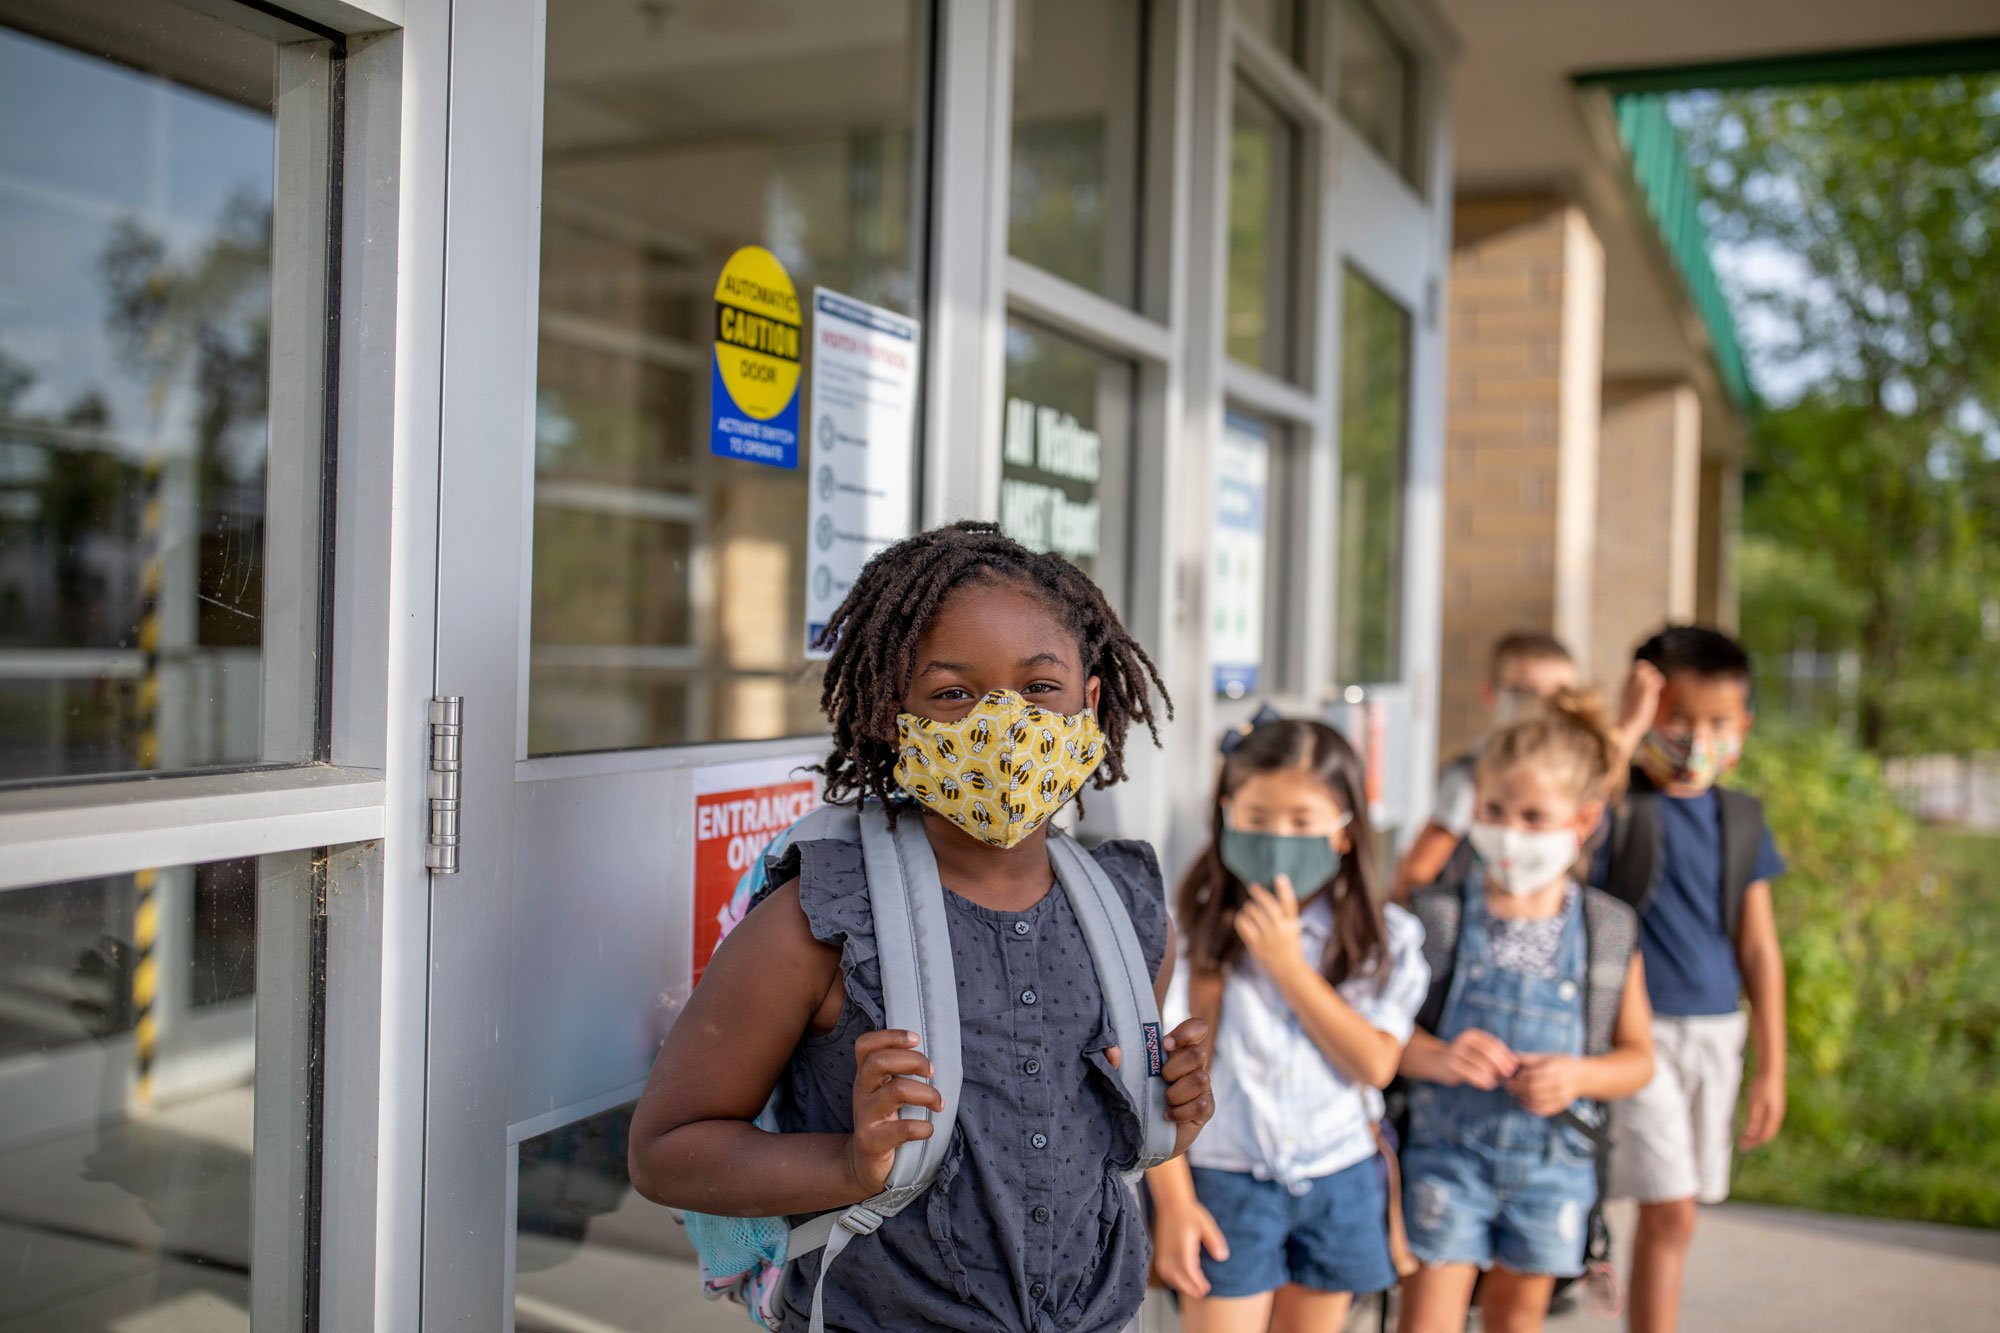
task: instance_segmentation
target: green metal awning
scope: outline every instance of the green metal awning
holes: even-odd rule
[[[1726,393],[1740,410],[1751,411],[1757,405],[1730,306],[1710,258],[1708,233],[1699,213],[1700,192],[1683,149],[1680,133],[1668,117],[1663,93],[1620,94],[1613,98],[1618,132],[1629,155],[1640,194],[1709,337],[1716,368]]]

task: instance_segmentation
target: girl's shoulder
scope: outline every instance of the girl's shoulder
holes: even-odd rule
[[[1151,972],[1157,974],[1165,959],[1168,921],[1164,880],[1155,849],[1144,840],[1111,840],[1091,849],[1091,854],[1119,894],[1133,923],[1144,957]]]
[[[771,861],[767,874],[771,882],[795,884],[798,908],[814,941],[840,951],[840,972],[846,980],[847,995],[866,1014],[874,1027],[882,1027],[883,1017],[878,951],[861,844],[840,838],[821,838],[792,843]]]

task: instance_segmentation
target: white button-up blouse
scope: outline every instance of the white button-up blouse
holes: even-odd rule
[[[1187,1155],[1191,1166],[1251,1174],[1303,1194],[1312,1181],[1356,1165],[1377,1151],[1370,1125],[1382,1112],[1380,1092],[1347,1079],[1319,1050],[1262,965],[1244,957],[1226,980],[1211,1073],[1216,1110]],[[1384,906],[1389,967],[1372,978],[1350,978],[1338,987],[1339,995],[1376,1028],[1403,1042],[1409,1038],[1431,978],[1422,953],[1423,927],[1411,913],[1391,904]],[[1334,924],[1330,897],[1318,895],[1301,909],[1301,949],[1317,970]],[[1181,959],[1169,1003],[1169,1023],[1186,1016],[1186,958]]]

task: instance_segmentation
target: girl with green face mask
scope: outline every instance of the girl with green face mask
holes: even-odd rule
[[[1420,927],[1403,909],[1379,903],[1362,763],[1344,738],[1324,723],[1278,719],[1253,727],[1227,754],[1215,801],[1213,841],[1182,884],[1176,911],[1185,934],[1189,1008],[1217,1033],[1212,1078],[1218,1114],[1187,1157],[1149,1173],[1156,1210],[1156,1263],[1163,1278],[1183,1294],[1183,1325],[1191,1333],[1230,1325],[1339,1329],[1355,1294],[1383,1290],[1397,1279],[1386,1224],[1388,1203],[1368,1092],[1391,1078],[1428,984]]]

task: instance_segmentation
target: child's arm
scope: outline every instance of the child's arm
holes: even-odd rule
[[[1375,1027],[1340,996],[1334,986],[1306,960],[1302,951],[1298,902],[1288,879],[1279,875],[1276,893],[1257,885],[1249,886],[1249,898],[1238,912],[1235,926],[1250,955],[1271,977],[1320,1052],[1348,1079],[1380,1089],[1392,1081],[1402,1055],[1403,1044],[1397,1037]]]
[[[1154,1207],[1153,1233],[1156,1270],[1161,1281],[1184,1295],[1198,1298],[1208,1295],[1210,1288],[1199,1261],[1201,1248],[1218,1260],[1228,1259],[1227,1242],[1211,1214],[1197,1201],[1191,1171],[1183,1154],[1147,1172],[1146,1182]],[[1201,1020],[1211,1033],[1218,1030],[1224,977],[1215,972],[1197,972],[1190,978],[1188,1000],[1191,1020]],[[1169,971],[1175,954],[1171,948],[1168,953]]]
[[[658,1203],[724,1216],[768,1216],[820,1212],[851,1205],[879,1192],[900,1143],[930,1137],[929,1122],[896,1118],[905,1103],[940,1109],[941,1095],[918,1079],[930,1075],[929,1063],[906,1031],[866,1033],[856,1044],[853,1134],[768,1133],[752,1125],[818,1010],[827,1005],[838,1012],[839,951],[813,938],[793,883],[780,889],[729,934],[663,1044],[631,1124],[629,1162],[633,1183],[642,1195]]]
[[[1407,906],[1411,896],[1418,889],[1433,883],[1448,862],[1460,839],[1438,823],[1429,821],[1423,828],[1399,864],[1391,900],[1402,906]]]
[[[1746,1152],[1771,1141],[1779,1132],[1786,1113],[1786,1006],[1784,970],[1769,881],[1761,880],[1749,886],[1742,907],[1742,923],[1738,945],[1739,961],[1751,1008],[1751,1040],[1755,1055],[1755,1073],[1749,1088],[1748,1108],[1739,1147]]]
[[[1629,765],[1656,717],[1659,699],[1665,684],[1665,676],[1651,663],[1635,661],[1622,688],[1618,721],[1615,734],[1618,750],[1617,772],[1622,772]]]
[[[1653,1069],[1652,1015],[1644,981],[1642,958],[1635,952],[1632,956],[1614,1030],[1612,1049],[1601,1056],[1587,1057],[1553,1054],[1522,1054],[1519,1070],[1505,1085],[1530,1113],[1543,1116],[1555,1116],[1581,1098],[1608,1102],[1629,1097],[1651,1080]]]

